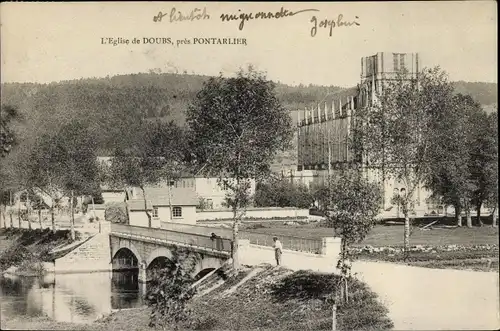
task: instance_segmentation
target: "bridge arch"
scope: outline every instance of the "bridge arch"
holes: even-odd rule
[[[146,262],[146,267],[149,267],[151,263],[154,260],[159,257],[164,257],[172,261],[173,259],[173,255],[171,251],[166,247],[159,247],[155,249],[148,255],[148,256],[145,262]]]
[[[205,255],[200,255],[198,260],[192,272],[192,276],[196,276],[201,273],[208,273],[208,269],[212,270],[220,268],[225,261],[225,260],[217,257],[213,257]],[[146,268],[148,268],[155,259],[162,257],[172,261],[174,260],[173,254],[171,250],[167,247],[157,247],[149,254],[145,261]],[[182,264],[185,261],[181,261]]]
[[[196,276],[201,273],[206,273],[210,272],[208,270],[218,269],[219,268],[223,265],[225,261],[220,258],[213,257],[207,256],[203,256],[203,258],[199,260],[192,274],[194,276]]]
[[[120,241],[120,244],[116,246],[112,245],[112,260],[114,260],[118,252],[123,249],[127,249],[132,252],[137,259],[139,264],[144,260],[139,252],[139,251],[134,245],[134,244],[129,241]]]

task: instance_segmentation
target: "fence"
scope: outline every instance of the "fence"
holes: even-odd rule
[[[305,218],[309,216],[309,209],[300,209],[291,207],[289,208],[269,207],[267,208],[248,208],[245,212],[244,218],[251,219],[262,219],[285,218]],[[199,221],[232,220],[233,216],[233,211],[226,209],[207,209],[205,210],[197,210],[196,215],[196,220]]]
[[[250,242],[252,244],[264,246],[273,246],[273,237],[276,236],[282,244],[283,248],[284,249],[303,252],[307,252],[317,254],[321,254],[322,248],[322,243],[321,239],[313,239],[290,236],[276,235],[265,233],[251,232],[247,231],[243,231],[239,233],[241,239],[248,239]]]
[[[231,246],[232,242],[230,239],[222,238],[212,239],[211,236],[198,234],[181,232],[177,231],[154,228],[149,228],[112,223],[111,226],[111,232],[117,234],[123,234],[141,237],[148,239],[157,239],[186,245],[199,247],[216,251],[231,252]]]

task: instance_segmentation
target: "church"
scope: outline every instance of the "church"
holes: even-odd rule
[[[352,122],[356,115],[356,110],[373,105],[383,90],[384,84],[393,79],[403,70],[407,71],[408,78],[417,78],[422,67],[418,53],[394,53],[380,52],[375,55],[361,58],[360,82],[357,88],[342,96],[337,99],[320,100],[317,105],[298,112],[297,135],[298,155],[297,170],[287,174],[295,181],[308,184],[325,182],[329,175],[334,177],[339,171],[357,166],[368,179],[380,183],[383,189],[383,212],[396,216],[398,207],[391,204],[392,197],[396,194],[405,191],[405,186],[392,179],[385,179],[382,184],[382,177],[379,170],[367,166],[360,155],[356,155],[351,149],[349,142]],[[431,193],[420,186],[415,193],[416,202],[415,209],[416,214],[420,216],[433,212],[441,213],[442,209],[432,203],[429,198]]]

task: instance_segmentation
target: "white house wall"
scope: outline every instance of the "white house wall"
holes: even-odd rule
[[[161,228],[164,223],[171,223],[196,224],[196,206],[180,206],[182,209],[182,217],[174,217],[172,220],[170,217],[170,208],[167,206],[158,206],[158,217],[152,217],[152,228]],[[144,227],[148,227],[148,219],[146,213],[143,211],[130,211],[129,218],[130,216],[130,225]]]

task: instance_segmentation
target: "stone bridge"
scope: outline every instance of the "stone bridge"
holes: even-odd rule
[[[231,257],[232,237],[232,229],[172,223],[163,229],[132,226],[121,224],[112,224],[109,236],[110,240],[110,250],[113,270],[128,269],[139,269],[139,282],[144,283],[149,280],[149,271],[156,267],[164,268],[171,261],[175,260],[176,253],[183,249],[196,257],[196,264],[193,269],[192,274],[200,277],[209,272],[222,266]],[[283,266],[297,269],[334,272],[340,250],[340,238],[333,238],[311,239],[294,237],[280,236],[280,240],[283,245]],[[257,233],[241,231],[238,251],[240,262],[247,265],[254,265],[264,263],[275,264],[274,257],[274,251],[271,245],[272,234]],[[214,240],[210,237],[213,231],[221,238]],[[180,263],[187,263],[185,259]]]
[[[139,282],[144,283],[149,280],[149,272],[154,266],[161,267],[170,262],[176,260],[174,255],[183,250],[194,257],[195,265],[192,272],[193,276],[202,275],[214,269],[220,268],[224,262],[230,258],[231,250],[231,240],[224,238],[212,240],[208,234],[192,233],[199,229],[193,228],[191,233],[162,229],[141,227],[118,224],[112,224],[110,234],[110,250],[113,270],[134,269],[139,269]],[[181,263],[189,263],[184,259]]]

